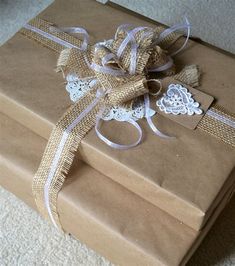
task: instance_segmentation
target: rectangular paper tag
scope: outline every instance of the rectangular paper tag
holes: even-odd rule
[[[197,114],[190,115],[186,114],[181,114],[175,115],[171,114],[167,114],[163,111],[160,110],[158,106],[157,107],[158,113],[165,117],[169,118],[175,122],[180,124],[185,127],[191,129],[195,129],[197,126],[199,122],[207,111],[214,99],[213,97],[190,86],[180,82],[174,79],[169,77],[162,80],[162,84],[164,93],[166,93],[167,89],[170,84],[179,84],[186,88],[192,95],[192,97],[195,101],[199,103],[199,108],[203,110],[203,113],[199,115]]]

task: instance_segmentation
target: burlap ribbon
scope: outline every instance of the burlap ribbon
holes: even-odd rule
[[[56,125],[50,137],[40,165],[33,182],[33,192],[36,202],[38,208],[44,217],[50,218],[54,225],[60,227],[59,216],[57,209],[57,197],[72,164],[74,155],[78,148],[82,139],[95,126],[97,115],[103,107],[130,103],[134,99],[149,92],[148,84],[147,80],[148,76],[148,70],[157,69],[169,63],[169,57],[167,53],[164,49],[169,47],[182,36],[173,32],[164,38],[156,45],[156,41],[163,30],[161,27],[154,29],[143,27],[137,28],[136,32],[130,37],[128,45],[124,45],[130,31],[122,27],[118,29],[114,40],[108,45],[97,44],[93,46],[87,45],[82,49],[84,42],[62,31],[56,29],[49,23],[37,18],[20,31],[21,33],[60,54],[58,59],[57,70],[66,73],[74,73],[81,78],[91,78],[96,79],[95,85],[77,102],[69,108]],[[164,73],[165,76],[173,75],[182,82],[192,85],[197,85],[198,81],[198,72],[196,67],[186,68],[180,73],[175,75],[175,68],[173,63]],[[199,127],[213,135],[213,134],[232,145],[234,145],[234,140],[225,138],[210,128],[207,127],[209,118],[207,117],[200,122]],[[57,43],[57,39],[62,40]]]

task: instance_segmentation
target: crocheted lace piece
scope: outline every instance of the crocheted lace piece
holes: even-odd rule
[[[178,115],[181,114],[187,115],[202,114],[203,110],[199,108],[200,104],[194,100],[191,93],[184,87],[179,84],[170,84],[168,87],[167,92],[162,95],[164,96],[157,101],[157,106],[159,106],[160,110],[168,114]]]
[[[102,115],[102,119],[107,121],[113,119],[119,121],[127,121],[130,119],[132,119],[136,121],[145,117],[145,109],[144,102],[141,98],[137,98],[133,103],[132,105],[127,107],[125,106],[113,106],[104,110]],[[76,75],[72,74],[68,74],[66,78],[67,81],[66,88],[70,95],[70,99],[74,102],[78,100],[95,85],[96,81],[96,79],[92,78],[83,79],[79,79]],[[153,116],[155,113],[155,111],[151,109],[150,112],[150,116]]]

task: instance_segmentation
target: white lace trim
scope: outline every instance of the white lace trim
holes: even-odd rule
[[[145,117],[145,110],[144,101],[139,98],[137,98],[134,102],[131,107],[116,106],[110,107],[112,108],[107,108],[103,111],[102,118],[102,119],[107,121],[113,119],[119,121],[127,121],[131,119],[135,120],[136,121],[144,117]],[[97,81],[94,78],[80,79],[75,75],[73,74],[69,74],[66,78],[67,81],[66,88],[70,95],[70,99],[74,102],[78,100],[88,91],[95,85]],[[150,116],[154,116],[155,112],[154,110],[150,109]]]
[[[145,110],[144,101],[139,99],[137,99],[135,100],[131,107],[128,108],[120,106],[114,106],[111,108],[106,108],[103,113],[102,115],[102,119],[105,120],[111,120],[113,119],[119,121],[127,121],[131,119],[135,121],[136,121],[145,117]],[[153,116],[155,113],[155,111],[151,109],[149,111],[150,116]]]
[[[66,90],[68,91],[70,95],[70,99],[74,102],[75,102],[79,99],[97,83],[96,79],[94,78],[79,79],[76,75],[72,74],[68,74],[66,78],[67,82],[66,86]]]
[[[200,104],[194,100],[191,93],[184,87],[179,84],[170,84],[166,93],[163,94],[163,97],[158,100],[156,104],[159,106],[160,110],[166,113],[167,114],[171,114],[175,115],[184,114],[191,115],[189,116],[196,114],[202,114],[203,110],[199,108]]]

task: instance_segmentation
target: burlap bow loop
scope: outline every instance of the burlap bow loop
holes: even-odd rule
[[[140,74],[136,73],[132,75],[129,72],[129,66],[131,62],[127,65],[123,64],[122,58],[115,54],[116,51],[112,48],[117,44],[107,47],[102,45],[98,45],[95,49],[93,60],[93,64],[95,73],[97,79],[103,87],[109,91],[105,98],[106,105],[115,106],[121,105],[131,100],[133,100],[137,97],[142,95],[148,92],[146,85],[146,79],[143,72],[140,76]],[[144,60],[139,52],[137,60],[137,68],[142,65],[146,64],[148,59],[146,57]],[[128,62],[127,58],[125,62]],[[129,57],[129,61],[131,60]]]
[[[158,31],[148,27],[143,27],[131,28],[125,25],[118,28],[114,39],[104,43],[98,43],[92,46],[87,46],[86,50],[72,48],[61,51],[58,61],[57,66],[58,71],[62,69],[66,73],[74,73],[80,78],[85,78],[92,77],[96,78],[104,89],[109,91],[115,89],[115,93],[118,87],[122,86],[128,79],[132,79],[132,76],[139,75],[145,76],[149,72],[161,72],[165,71],[166,76],[175,74],[175,68],[172,60],[165,50],[161,49],[160,46],[153,45],[159,35]],[[142,94],[138,91],[135,98]],[[112,101],[111,102],[121,103],[119,101]],[[134,97],[132,89],[131,93]]]
[[[146,67],[149,73],[150,72],[165,72],[163,73],[167,76],[174,75],[175,73],[175,66],[173,61],[171,57],[169,56],[168,51],[162,49],[160,46],[156,45],[157,46],[153,47],[148,61]]]
[[[111,106],[118,106],[128,102],[129,101],[134,99],[139,96],[143,95],[146,93],[148,93],[148,89],[146,85],[146,81],[145,77],[140,76],[136,76],[130,80],[127,81],[121,85],[115,88],[108,93],[107,94],[105,98],[106,103]]]
[[[69,73],[73,73],[80,77],[81,78],[86,78],[95,76],[94,72],[89,66],[92,59],[92,55],[90,47],[88,50],[84,51],[74,48],[68,48],[63,50],[62,50],[59,55],[57,62],[57,66],[56,71],[58,72],[62,71],[66,75]]]
[[[102,73],[106,73],[111,75],[114,76],[122,76],[125,74],[126,70],[127,69],[123,68],[116,54],[112,52],[112,50],[108,47],[102,44],[103,45],[99,45],[99,42],[97,46],[96,44],[95,46],[92,58],[92,64],[100,66],[101,69],[98,69],[97,71]],[[112,70],[119,70],[120,71],[116,73],[115,71],[113,73]],[[93,69],[96,71],[96,70],[94,67]],[[106,66],[106,70],[105,68]]]
[[[151,45],[154,36],[154,32],[152,28],[144,27],[137,27],[130,30],[128,30],[125,28],[118,28],[117,32],[111,46],[111,50],[116,54],[120,61],[123,68],[128,70],[131,75],[135,74],[139,74],[143,73],[145,67],[151,52],[149,49]]]

